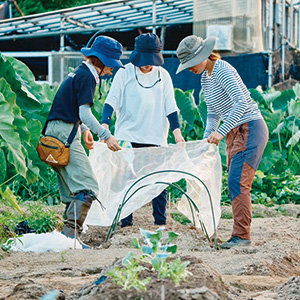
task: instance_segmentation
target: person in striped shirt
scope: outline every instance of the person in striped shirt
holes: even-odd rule
[[[180,42],[176,52],[180,62],[177,73],[187,69],[195,74],[202,74],[201,83],[207,107],[207,117],[206,126],[203,138],[207,138],[207,142],[217,145],[226,135],[228,177],[228,185],[229,193],[232,204],[234,223],[231,238],[220,246],[226,249],[240,245],[251,245],[251,222],[252,218],[251,199],[251,188],[255,173],[258,167],[268,140],[268,129],[256,102],[252,99],[248,90],[234,67],[225,61],[221,60],[220,56],[213,51],[215,43],[215,37],[209,37],[205,40],[200,37],[193,35],[185,38]]]

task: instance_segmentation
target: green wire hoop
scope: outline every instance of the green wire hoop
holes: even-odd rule
[[[136,190],[126,199],[127,196],[132,188],[138,183],[144,179],[153,175],[163,173],[180,173],[188,175],[193,177],[199,181],[205,188],[207,192],[209,197],[212,215],[213,221],[214,232],[215,248],[218,249],[216,232],[216,228],[214,212],[211,195],[205,183],[201,179],[194,175],[188,172],[176,170],[163,170],[159,171],[156,171],[148,174],[142,177],[133,183],[127,190],[122,200],[122,202],[119,206],[105,241],[107,242],[113,231],[112,237],[116,232],[116,231],[120,217],[121,212],[124,205],[131,199],[133,195],[141,189],[146,187],[152,184],[150,184],[144,185],[140,187]],[[172,186],[182,192],[187,198],[192,212],[194,226],[195,222],[193,211],[191,205],[192,204],[196,211],[199,213],[199,209],[193,200],[177,185],[173,183],[163,182],[155,182],[154,184],[164,184]],[[199,218],[200,225],[202,230],[205,234],[209,242],[211,242],[206,229],[202,221]]]

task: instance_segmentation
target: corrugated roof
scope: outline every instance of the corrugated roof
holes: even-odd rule
[[[124,30],[137,27],[146,27],[154,25],[160,26],[170,24],[192,23],[193,19],[193,0],[113,0],[115,1],[104,2],[72,8],[45,13],[16,18],[4,20],[0,21],[0,40],[15,38],[27,38],[41,36],[78,33],[88,33],[100,30],[106,31],[117,30]],[[156,20],[153,25],[153,3],[155,3],[156,9]]]

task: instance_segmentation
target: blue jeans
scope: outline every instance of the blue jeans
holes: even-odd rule
[[[162,225],[166,224],[166,215],[167,195],[167,191],[163,189],[163,192],[152,200],[152,204],[153,212],[152,212],[154,219],[154,223],[157,225]],[[132,226],[133,222],[133,214],[131,214],[121,220],[121,227]],[[153,147],[157,147],[157,145],[145,144],[131,143],[133,148]]]

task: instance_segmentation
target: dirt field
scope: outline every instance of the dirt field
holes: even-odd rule
[[[103,239],[107,230],[102,228],[91,228],[83,237],[84,241],[97,248],[92,250],[69,250],[62,253],[24,253],[16,252],[8,253],[0,252],[0,300],[39,299],[44,295],[52,290],[61,290],[59,299],[79,299],[83,300],[102,299],[230,299],[252,299],[259,300],[266,299],[270,300],[275,299],[300,300],[300,206],[289,205],[284,208],[285,217],[274,208],[268,209],[261,206],[254,206],[254,214],[265,218],[253,218],[252,235],[252,245],[228,250],[216,250],[211,247],[200,231],[188,225],[182,225],[176,222],[169,217],[166,231],[175,231],[181,234],[177,241],[178,253],[182,260],[190,260],[189,270],[193,275],[189,277],[188,282],[181,282],[179,286],[175,286],[171,280],[154,278],[148,286],[146,292],[139,292],[134,290],[124,291],[109,278],[98,285],[93,283],[102,276],[110,265],[118,263],[117,259],[121,259],[130,251],[138,253],[130,244],[132,238],[137,236],[140,240],[139,228],[143,227],[150,230],[156,230],[159,226],[154,226],[151,211],[151,206],[146,206],[134,213],[134,226],[125,228],[118,228],[116,235],[107,243],[103,245]],[[223,241],[229,238],[232,227],[232,219],[222,219],[218,228],[218,238]],[[231,213],[228,208],[223,208],[227,213]]]

